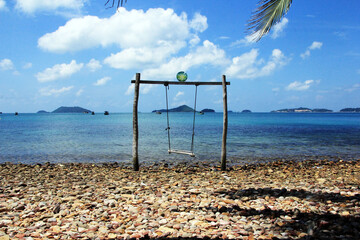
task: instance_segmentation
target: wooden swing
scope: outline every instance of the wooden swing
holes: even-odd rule
[[[166,103],[167,123],[167,128],[164,130],[167,130],[168,136],[168,152],[169,154],[174,153],[179,154],[188,155],[192,157],[195,157],[194,150],[194,146],[195,126],[196,110],[197,94],[197,89],[198,85],[195,85],[195,98],[194,103],[193,118],[192,137],[191,142],[191,146],[190,151],[182,150],[171,149],[170,130],[169,116],[168,99],[168,93],[169,87],[168,83],[165,83],[164,86],[165,86],[166,98]]]
[[[221,170],[226,171],[226,145],[227,131],[228,121],[227,98],[227,90],[226,86],[231,84],[230,82],[226,82],[226,77],[224,74],[222,77],[222,82],[184,82],[168,81],[140,80],[140,73],[136,73],[136,79],[130,82],[135,84],[134,91],[133,117],[133,145],[132,149],[133,155],[133,167],[134,171],[139,171],[138,150],[138,138],[139,134],[138,123],[138,104],[140,84],[161,84],[166,86],[171,85],[196,85],[195,94],[195,105],[194,109],[193,130],[191,149],[191,151],[188,151],[171,149],[170,140],[170,132],[169,121],[168,124],[168,129],[169,148],[168,152],[171,153],[186,154],[194,157],[195,155],[193,152],[194,138],[195,124],[196,104],[197,86],[204,85],[222,85],[223,89],[223,104],[224,108],[223,113],[223,132],[222,137],[221,160]],[[167,104],[167,114],[168,112],[168,102]]]

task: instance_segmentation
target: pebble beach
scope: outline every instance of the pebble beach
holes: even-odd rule
[[[233,166],[227,171],[222,171],[217,167],[203,163],[181,164],[170,166],[165,164],[142,166],[139,172],[134,172],[131,168],[114,163],[98,164],[75,163],[71,164],[40,164],[34,165],[5,163],[0,165],[0,240],[15,239],[198,239],[360,239],[360,159],[331,161],[330,160],[280,161],[250,165]]]

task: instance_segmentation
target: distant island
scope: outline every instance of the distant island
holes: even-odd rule
[[[210,113],[214,113],[215,111],[216,110],[206,108],[206,109],[201,110],[200,112],[207,113],[205,112]]]
[[[349,113],[359,113],[360,112],[360,108],[343,108],[345,109],[341,109],[340,112]]]
[[[74,106],[76,107],[67,107],[61,106],[63,107],[60,107],[53,111],[52,113],[91,113],[92,111],[87,109],[83,109],[85,108]]]
[[[270,112],[281,113],[330,113],[334,111],[327,109],[312,109],[301,107],[299,108],[283,109],[272,111]]]
[[[242,113],[251,113],[251,110],[246,110],[248,109],[244,110],[243,109]]]
[[[36,113],[42,114],[45,113],[50,113],[44,110],[41,110]]]
[[[169,109],[169,112],[193,112],[194,110],[194,109],[186,105],[181,105],[181,106],[174,108]],[[215,110],[211,109],[206,109],[208,108],[201,110],[200,112],[204,113],[207,112],[215,112]],[[165,109],[161,109],[159,110],[154,110],[151,112],[159,113],[168,111]]]

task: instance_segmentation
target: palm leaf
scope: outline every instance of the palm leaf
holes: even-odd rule
[[[118,7],[123,6],[124,2],[124,0],[117,0],[118,1],[117,8],[120,8]],[[112,0],[112,6],[108,7],[110,8],[114,7],[115,1],[115,0]],[[108,1],[105,3],[105,7],[110,1],[111,0],[106,0]],[[127,0],[125,0],[125,2],[126,4]]]
[[[282,18],[288,11],[292,3],[292,0],[260,0],[257,9],[253,12],[252,16],[248,22],[248,27],[247,31],[252,35],[255,41],[259,41],[264,35],[268,33],[275,24],[279,23]]]

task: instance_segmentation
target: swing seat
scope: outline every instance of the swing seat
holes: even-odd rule
[[[171,149],[172,150],[168,150],[169,154],[173,153],[180,154],[188,155],[192,157],[195,157],[195,154],[192,152],[183,150],[179,150]]]

